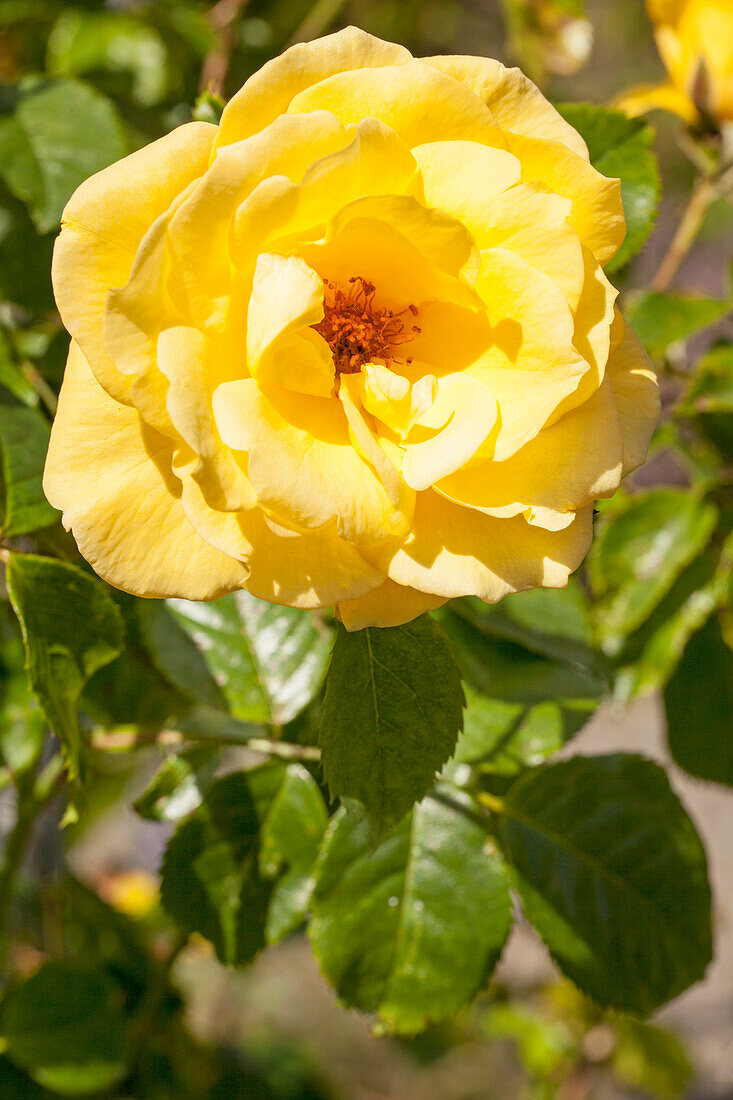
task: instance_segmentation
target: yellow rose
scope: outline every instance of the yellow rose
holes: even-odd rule
[[[43,482],[88,561],[109,583],[142,596],[209,599],[242,587],[267,600],[304,608],[334,605],[348,628],[401,623],[456,596],[473,593],[488,602],[532,586],[563,586],[589,549],[593,499],[612,494],[623,475],[643,461],[657,414],[657,386],[642,349],[613,307],[616,294],[601,270],[623,242],[625,227],[618,183],[592,169],[584,142],[522,74],[489,59],[466,57],[413,58],[405,49],[352,29],[288,50],[253,76],[228,104],[219,125],[187,124],[85,182],[66,207],[52,272],[58,305],[73,339]]]
[[[733,121],[733,0],[647,0],[647,9],[655,27],[655,37],[660,55],[670,77],[667,84],[642,86],[624,95],[619,104],[630,114],[638,114],[658,107],[674,112],[689,122],[698,121],[700,111],[721,121]]]

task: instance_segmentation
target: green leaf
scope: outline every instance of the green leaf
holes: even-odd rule
[[[695,418],[697,425],[718,449],[726,462],[733,462],[733,345],[723,344],[715,348],[697,364],[693,379],[682,406],[678,411],[678,415]]]
[[[50,962],[24,983],[11,989],[0,1006],[0,1032],[8,1057],[41,1085],[63,1095],[83,1095],[109,1089],[125,1074],[125,1035],[119,992],[104,972],[63,962]]]
[[[464,800],[465,811],[427,797],[375,849],[367,822],[340,811],[330,826],[317,868],[309,933],[315,954],[326,976],[346,1004],[378,1015],[384,1030],[407,1034],[422,1030],[428,1023],[448,1019],[483,987],[498,960],[512,923],[506,869],[481,824],[475,819],[470,801]]]
[[[258,600],[244,590],[208,603],[196,603],[177,599],[165,601],[177,623],[194,642],[234,717],[247,721],[283,724],[290,720],[311,701],[321,684],[331,644],[330,631],[319,627],[310,613]],[[151,635],[150,640],[157,663],[170,679],[185,691],[187,686],[181,676],[180,660],[173,660],[169,647],[156,645],[156,638]],[[211,704],[209,691],[201,701]],[[188,688],[195,686],[189,679]]]
[[[4,331],[0,327],[0,385],[4,388],[18,400],[28,407],[36,407],[39,402],[38,394],[32,385],[21,371],[15,362],[9,341]]]
[[[614,1021],[617,1037],[617,1043],[611,1064],[615,1076],[626,1085],[643,1090],[651,1096],[660,1100],[679,1100],[686,1095],[694,1077],[694,1070],[681,1039],[661,1028],[629,1018],[620,1018]]]
[[[300,925],[306,914],[313,886],[313,868],[328,821],[328,815],[322,795],[312,776],[301,765],[291,764],[287,768],[281,785],[267,813],[263,826],[259,858],[260,872],[265,879],[278,878],[270,903],[266,931],[267,943],[277,943]]]
[[[121,12],[89,12],[75,7],[61,12],[49,36],[47,47],[47,66],[50,74],[60,76],[84,75],[98,71],[129,73],[131,80],[131,95],[136,102],[144,106],[155,105],[165,98],[167,87],[167,51],[163,40],[154,28],[133,17],[127,17]]]
[[[137,615],[141,635],[158,668],[182,693],[206,706],[228,710],[227,698],[216,681],[201,649],[197,646],[188,632],[180,624],[178,619],[164,601],[147,599],[137,601]]]
[[[84,684],[94,672],[115,658],[121,651],[124,639],[123,623],[118,609],[103,583],[95,577],[61,561],[29,554],[10,554],[7,572],[7,584],[12,603],[22,627],[30,683],[39,700],[51,728],[61,740],[72,778],[79,774],[81,743],[77,705]]]
[[[162,867],[161,900],[167,912],[186,933],[198,932],[212,942],[221,961],[231,965],[245,964],[264,946],[267,912],[273,885],[262,877],[259,870],[259,853],[262,822],[282,783],[285,770],[280,763],[270,763],[248,772],[233,773],[213,782],[198,809],[178,826],[166,849]]]
[[[580,730],[591,716],[608,687],[608,672],[604,659],[589,645],[590,623],[587,602],[578,585],[569,589],[529,592],[505,599],[502,604],[492,608],[473,600],[455,600],[438,615],[454,646],[459,664],[472,689],[453,764],[480,763],[482,770],[507,777],[549,756]]]
[[[724,641],[718,617],[714,615],[688,644],[676,672],[665,688],[664,696],[669,745],[675,763],[697,778],[733,785],[733,737],[731,733],[731,716],[733,712],[733,652]]]
[[[525,768],[535,766],[557,751],[588,721],[596,706],[596,700],[549,700],[529,706],[484,696],[466,687],[467,704],[464,716],[464,729],[461,735],[450,767],[455,776],[455,767],[464,763],[481,765],[481,770],[487,773],[504,776],[513,776]]]
[[[652,762],[636,756],[612,755],[568,760],[542,766],[517,780],[503,803],[498,835],[505,854],[511,864],[526,916],[535,925],[564,973],[600,1004],[646,1015],[702,977],[712,956],[710,898],[704,849],[688,816],[670,788],[664,771]]]
[[[177,753],[172,753],[165,760],[142,794],[135,800],[134,807],[139,815],[147,820],[176,822],[198,808],[214,778],[219,762],[219,755],[216,749],[206,746],[196,746]]]
[[[621,196],[626,217],[627,233],[621,249],[607,266],[607,270],[615,271],[624,266],[641,248],[647,239],[654,224],[661,188],[657,160],[651,149],[655,135],[653,128],[644,119],[630,119],[623,112],[587,103],[575,104],[563,104],[558,108],[565,119],[579,131],[588,146],[591,163],[604,176],[621,179]]]
[[[731,310],[732,300],[730,296],[721,300],[705,297],[669,292],[647,291],[637,296],[625,312],[628,321],[650,354],[655,357],[661,356],[670,345],[687,340],[698,332],[720,321]]]
[[[619,658],[623,666],[617,674],[614,690],[616,700],[625,701],[635,695],[661,689],[672,675],[690,638],[702,627],[720,601],[723,585],[723,577],[719,568],[719,557],[708,548],[684,569],[669,591],[642,625],[628,638]]]
[[[11,192],[26,203],[38,231],[44,233],[57,227],[64,206],[76,188],[87,178],[125,155],[128,149],[122,123],[112,102],[88,85],[72,80],[49,81],[27,78],[19,87],[13,113],[0,119],[0,175]]]
[[[462,723],[463,695],[459,672],[441,629],[426,615],[403,626],[383,629],[368,628],[351,633],[339,627],[327,678],[320,733],[323,773],[333,794],[361,802],[378,832],[398,821],[431,786],[437,772],[453,752]]]
[[[90,678],[82,696],[82,708],[99,724],[108,729],[121,725],[160,727],[188,712],[192,701],[159,673],[147,647],[144,632],[141,628],[140,617],[149,601],[136,598],[118,590],[108,588],[107,592],[121,612],[125,631],[125,646],[120,656],[99,670]]]
[[[0,1094],[4,1100],[51,1100],[52,1095],[38,1085],[25,1073],[19,1069],[8,1059],[4,1055],[0,1055]]]
[[[641,625],[667,593],[682,570],[708,543],[716,524],[717,510],[713,504],[686,490],[674,489],[656,489],[629,499],[627,508],[618,516],[607,518],[597,525],[595,540],[588,559],[589,576],[596,598],[594,608],[605,653],[614,654],[620,650],[624,637]]]
[[[2,518],[0,522],[0,533],[4,539],[26,534],[54,523],[60,514],[46,501],[41,483],[51,426],[37,410],[19,405],[0,404],[0,454],[2,481]]]

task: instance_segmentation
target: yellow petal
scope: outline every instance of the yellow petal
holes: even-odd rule
[[[599,390],[583,405],[567,413],[556,423],[543,431],[503,462],[486,461],[456,472],[436,485],[437,489],[449,499],[496,516],[535,515],[542,526],[559,523],[553,515],[574,512],[599,497],[611,495],[618,485],[622,474],[623,443],[610,379],[606,379]],[[572,515],[560,523],[565,526]]]
[[[332,354],[325,340],[309,327],[323,320],[324,285],[322,279],[299,258],[263,253],[258,258],[249,305],[247,327],[247,359],[250,373],[262,383],[270,382],[299,392],[328,398],[333,392],[335,376]]]
[[[454,55],[430,57],[423,60],[449,74],[471,89],[489,108],[502,129],[520,135],[559,142],[588,161],[588,151],[585,142],[575,129],[565,121],[534,84],[517,68],[507,68],[496,60],[483,57]]]
[[[433,67],[418,61],[409,61],[403,64],[339,72],[309,87],[294,97],[288,109],[291,114],[320,110],[329,111],[345,123],[355,123],[367,116],[377,118],[397,133],[410,147],[438,140],[473,140],[505,148],[504,138],[491,113],[480,99],[458,81]]]
[[[313,161],[343,147],[352,139],[338,120],[325,112],[316,112],[308,116],[282,116],[261,132],[246,140],[220,149],[205,175],[171,220],[169,235],[174,267],[170,289],[180,309],[193,323],[219,331],[223,326],[228,308],[233,268],[229,252],[229,239],[234,216],[239,205],[263,180],[275,175],[285,176],[294,183],[299,182]]]
[[[63,524],[72,531],[82,554],[99,575],[118,588],[145,597],[179,596],[194,600],[213,599],[245,584],[248,568],[206,543],[186,519],[180,502],[181,484],[171,473],[172,441],[144,426],[135,410],[113,401],[99,385],[79,348],[72,344],[51,437],[44,477],[44,490],[50,501],[63,512]]]
[[[616,98],[612,105],[623,111],[630,117],[635,117],[657,109],[664,110],[677,115],[688,123],[694,123],[698,117],[698,113],[691,99],[682,91],[669,82],[657,85],[642,85],[633,87]]]
[[[189,123],[141,149],[85,181],[72,196],[62,216],[62,231],[55,244],[53,266],[54,293],[63,322],[84,353],[101,384],[121,401],[129,401],[130,377],[121,374],[108,357],[102,340],[102,322],[107,294],[111,288],[124,286],[129,277],[138,246],[153,223],[189,185],[205,171],[216,127],[203,123]]]
[[[418,494],[411,537],[396,550],[381,549],[369,552],[370,559],[387,571],[390,578],[400,584],[447,598],[463,595],[475,595],[488,602],[495,602],[508,593],[538,586],[564,587],[570,573],[578,567],[590,545],[592,534],[592,507],[585,508],[564,530],[550,532],[527,523],[523,517],[500,519],[454,504],[432,490]]]
[[[342,375],[339,391],[339,399],[343,407],[349,427],[349,434],[356,449],[367,464],[374,470],[385,489],[394,510],[391,526],[392,533],[403,535],[407,533],[414,506],[415,495],[380,443],[364,415],[358,400],[359,386],[357,376]]]
[[[294,531],[276,523],[258,506],[236,513],[214,511],[207,505],[196,482],[184,475],[182,501],[187,518],[206,541],[230,555],[246,561],[250,571],[244,586],[255,596],[289,606],[304,608],[328,607],[342,599],[358,599],[383,582],[383,574],[366,560],[354,546],[339,537],[334,522],[314,532]]]
[[[443,605],[447,599],[399,585],[388,579],[383,584],[367,595],[355,600],[340,602],[335,611],[349,632],[369,627],[388,627],[401,625],[428,611]]]
[[[439,429],[435,435],[411,445],[408,439],[402,466],[402,474],[408,484],[417,490],[423,490],[462,467],[473,458],[480,447],[497,432],[497,401],[491,389],[480,381],[462,374],[441,378],[438,382],[438,392],[434,403],[418,422],[418,426]]]
[[[563,293],[552,279],[530,266],[515,253],[497,248],[483,253],[483,265],[478,284],[493,331],[493,347],[467,372],[489,385],[498,399],[502,428],[496,445],[495,458],[501,462],[573,405],[584,400],[579,388],[590,367],[573,346],[574,320]]]
[[[399,435],[405,435],[416,421],[431,408],[437,394],[438,385],[435,376],[426,373],[412,381],[407,377],[379,364],[366,364],[355,378],[359,401],[366,410]]]
[[[626,326],[623,342],[610,356],[607,371],[619,416],[623,440],[623,477],[638,467],[645,461],[650,440],[659,419],[660,403],[658,380],[645,351],[630,326]]]
[[[175,326],[162,331],[157,344],[157,361],[160,372],[168,381],[166,400],[171,421],[179,434],[197,458],[191,472],[212,507],[228,510],[251,507],[255,500],[252,488],[221,439],[212,412],[211,397],[216,381],[216,371],[219,346],[196,329],[184,326]]]
[[[313,162],[297,185],[279,176],[264,180],[240,206],[236,213],[232,241],[232,259],[236,266],[241,268],[252,262],[252,257],[283,242],[282,251],[287,251],[301,236],[311,240],[322,237],[329,222],[344,207],[356,200],[371,195],[405,194],[415,188],[418,175],[416,162],[408,148],[395,133],[376,119],[368,118],[343,131],[349,142],[330,154],[315,157],[316,150],[311,150]]]
[[[513,135],[510,140],[510,151],[518,157],[522,166],[522,181],[527,182],[540,182],[573,202],[569,222],[577,231],[583,243],[590,249],[601,264],[607,263],[616,253],[623,242],[626,231],[625,217],[621,200],[619,179],[607,179],[580,156],[558,142]]]
[[[312,397],[273,387],[264,395],[252,378],[219,385],[213,396],[214,415],[223,441],[235,451],[247,454],[247,473],[261,504],[298,528],[318,528],[338,517],[340,534],[352,542],[370,544],[395,536],[404,526],[404,518],[397,515],[384,486],[354,449],[343,409],[339,401]]]
[[[563,292],[571,308],[575,310],[580,300],[585,278],[585,274],[581,243],[577,233],[567,221],[572,208],[570,200],[551,193],[537,184],[519,183],[496,198],[486,210],[483,226],[474,235],[480,248],[485,249],[500,247],[515,252],[530,265],[550,276]]]
[[[470,231],[479,248],[486,247],[481,235],[487,222],[491,223],[494,204],[502,193],[520,180],[521,168],[518,159],[505,150],[469,141],[437,141],[415,147],[412,152],[422,174],[425,199],[429,206],[443,211],[460,220]]]
[[[402,64],[411,60],[411,54],[404,47],[378,39],[351,25],[343,30],[308,43],[298,43],[266,64],[252,76],[228,103],[222,115],[216,147],[239,141],[261,130],[286,110],[298,93],[336,73]]]

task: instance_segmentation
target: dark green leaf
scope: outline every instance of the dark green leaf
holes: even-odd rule
[[[310,613],[257,600],[244,590],[209,603],[194,603],[183,600],[168,600],[167,604],[179,625],[194,642],[234,716],[247,721],[283,724],[291,719],[311,701],[320,686],[327,661],[331,642],[330,632],[319,627]],[[151,637],[158,665],[173,682],[182,686],[178,659],[173,662],[169,647],[158,648]]]
[[[214,782],[209,788],[200,807],[178,827],[167,847],[162,866],[161,900],[165,909],[184,931],[199,933],[212,942],[221,961],[231,965],[240,965],[250,960],[265,945],[265,928],[272,883],[263,879],[259,870],[259,853],[262,822],[283,780],[284,766],[272,763],[248,772],[233,773]]]
[[[0,1031],[7,1055],[41,1085],[63,1095],[82,1095],[110,1089],[125,1073],[125,1039],[119,992],[104,972],[60,962],[50,962],[27,981],[8,992],[0,1010]]]
[[[726,461],[733,462],[733,345],[725,344],[713,349],[697,366],[687,395],[679,413],[684,416],[695,417],[698,426],[720,451]]]
[[[733,711],[733,652],[723,640],[719,619],[715,615],[690,641],[675,673],[665,688],[664,697],[670,750],[677,764],[695,777],[733,785],[733,732],[731,726]]]
[[[0,327],[0,385],[25,405],[29,407],[38,406],[39,400],[37,392],[16,364],[14,360],[9,341],[3,330]]]
[[[199,807],[207,790],[212,783],[219,761],[219,755],[216,749],[204,746],[196,746],[167,757],[143,793],[134,803],[134,808],[140,816],[149,820],[160,821],[178,821]]]
[[[4,1055],[0,1055],[0,1094],[4,1100],[51,1100],[52,1095],[38,1085],[25,1073],[19,1069],[8,1059]]]
[[[449,1018],[482,988],[498,959],[511,926],[509,892],[504,866],[466,799],[464,811],[429,798],[420,803],[375,850],[367,823],[341,811],[331,824],[319,863],[309,932],[317,959],[342,1000],[347,1004],[378,1015],[385,1031],[416,1033],[430,1022]]]
[[[641,341],[652,356],[660,356],[672,344],[689,339],[698,332],[718,322],[731,310],[731,297],[720,300],[711,298],[669,292],[647,291],[636,297],[631,306],[626,309],[626,317]]]
[[[262,829],[262,837],[259,858],[261,875],[267,879],[278,878],[269,907],[266,934],[269,943],[277,942],[296,928],[304,920],[313,887],[312,871],[328,821],[327,810],[318,786],[306,769],[296,763],[287,768],[281,785],[267,813]]]
[[[427,615],[400,627],[382,629],[368,628],[351,634],[340,626],[327,678],[320,733],[324,774],[332,792],[340,797],[361,802],[378,831],[398,821],[432,784],[436,774],[453,752],[462,723],[463,694],[459,674],[448,643],[439,627]]]
[[[85,75],[100,70],[129,73],[132,83],[131,93],[134,100],[145,106],[159,103],[165,96],[167,88],[167,53],[164,42],[154,28],[133,17],[127,17],[121,12],[90,12],[74,7],[61,13],[49,37],[47,51],[48,70],[52,75],[65,76]]]
[[[0,533],[6,538],[28,533],[52,524],[58,519],[59,513],[46,501],[41,483],[51,426],[37,410],[19,405],[0,404],[0,454],[2,478],[2,520],[0,524]]]
[[[76,188],[87,178],[123,156],[128,150],[121,121],[112,103],[93,88],[72,80],[42,81],[29,79],[21,84],[13,113],[0,119],[0,174],[11,191],[26,203],[39,232],[44,233],[57,227],[64,206]]]
[[[600,1003],[646,1015],[702,977],[711,958],[710,897],[704,851],[692,823],[669,786],[665,773],[654,763],[636,756],[612,755],[571,760],[545,765],[519,779],[507,795],[499,831],[500,842],[513,868],[525,913],[536,927],[563,971],[584,991]]]
[[[635,695],[661,689],[672,675],[690,638],[707,620],[719,602],[723,583],[718,567],[718,556],[707,549],[690,563],[682,572],[666,595],[637,631],[629,637],[620,655],[622,666],[617,674],[613,695],[618,700],[626,700]]]
[[[217,683],[201,651],[163,600],[138,600],[137,609],[140,630],[147,647],[161,671],[185,695],[200,702],[204,705],[227,710],[227,700]]]
[[[661,187],[657,161],[651,149],[655,135],[651,126],[641,118],[631,119],[622,112],[593,104],[562,104],[559,110],[569,123],[579,131],[587,143],[592,164],[604,176],[621,179],[621,196],[626,217],[627,233],[621,249],[607,266],[609,271],[617,270],[626,264],[641,248],[651,232],[656,216]]]
[[[85,688],[82,699],[83,709],[99,724],[106,728],[127,725],[160,727],[188,712],[192,701],[159,673],[150,655],[139,617],[149,602],[110,588],[107,592],[118,606],[123,618],[125,630],[125,647],[120,656],[94,674]]]
[[[71,776],[76,776],[79,770],[81,745],[77,708],[78,699],[88,678],[120,653],[124,639],[124,629],[119,610],[101,581],[73,566],[56,560],[29,554],[11,554],[7,570],[7,583],[12,603],[22,627],[30,683],[40,702],[49,724],[63,744]]]
[[[656,489],[629,499],[627,508],[619,516],[607,518],[598,524],[595,541],[588,559],[589,576],[597,599],[594,608],[604,648],[609,655],[618,652],[625,636],[642,624],[669,590],[682,570],[707,544],[715,527],[717,512],[715,506],[689,491],[676,489]]]

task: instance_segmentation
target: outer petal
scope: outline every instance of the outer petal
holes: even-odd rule
[[[582,402],[581,385],[591,369],[573,346],[574,321],[565,297],[553,280],[527,264],[514,253],[504,249],[493,249],[484,253],[484,264],[478,284],[493,328],[493,348],[468,373],[482,380],[493,389],[499,403],[502,425],[494,456],[501,462],[569,408]]]
[[[522,165],[522,179],[526,182],[540,182],[573,202],[569,222],[577,231],[584,244],[590,249],[601,264],[607,263],[621,247],[626,233],[626,224],[620,193],[620,180],[606,178],[582,158],[561,143],[514,135],[510,141],[510,149],[519,159]]]
[[[276,523],[261,509],[256,507],[237,513],[213,511],[206,503],[196,482],[183,474],[183,505],[187,518],[206,541],[232,556],[245,560],[250,570],[245,587],[255,596],[292,607],[311,608],[330,606],[342,599],[357,599],[383,583],[384,575],[364,558],[355,547],[338,536],[335,523],[311,532],[294,531]]]
[[[577,568],[589,548],[592,536],[592,507],[585,508],[567,528],[552,532],[530,525],[520,516],[508,519],[498,519],[448,501],[435,492],[427,491],[418,495],[411,535],[403,545],[394,551],[376,550],[369,556],[398,583],[446,598],[473,594],[488,602],[496,602],[508,593],[535,587],[564,587],[570,573]]]
[[[344,410],[338,401],[299,395],[273,386],[265,396],[252,378],[222,384],[214,393],[213,406],[218,428],[225,443],[246,458],[248,475],[262,505],[298,528],[318,528],[338,517],[340,534],[352,542],[369,544],[404,534],[409,519],[396,510],[397,502],[390,499],[387,489],[353,447]]]
[[[377,118],[394,130],[410,147],[438,140],[474,140],[501,147],[505,147],[505,140],[491,113],[481,100],[462,84],[431,66],[418,61],[410,61],[404,64],[341,72],[313,85],[293,98],[288,109],[290,113],[323,110],[329,111],[345,123],[355,123],[366,116]]]
[[[233,268],[229,251],[232,220],[238,207],[264,179],[284,175],[294,183],[300,181],[314,160],[325,157],[348,144],[351,137],[337,119],[324,111],[303,117],[281,116],[263,131],[244,141],[220,149],[206,174],[172,219],[169,232],[171,252],[175,260],[171,291],[181,309],[193,323],[220,331],[225,321],[230,297]]]
[[[341,601],[335,610],[348,631],[353,631],[369,627],[387,627],[401,625],[412,620],[424,612],[435,609],[448,601],[444,598],[399,585],[388,579],[382,585],[367,595],[353,601]]]
[[[72,343],[46,463],[43,488],[51,502],[63,512],[64,525],[71,528],[82,555],[105,580],[123,590],[147,597],[179,596],[194,600],[211,599],[245,585],[249,570],[202,539],[185,517],[180,500],[181,484],[171,473],[172,442],[142,425],[137,412],[112,400],[98,384],[78,347]]]
[[[62,230],[54,249],[53,278],[56,300],[65,325],[84,353],[101,384],[120,400],[128,402],[131,379],[120,374],[107,355],[102,338],[102,322],[108,290],[126,285],[140,241],[156,219],[192,181],[202,175],[207,166],[216,127],[198,122],[185,125],[93,176],[80,186],[67,204],[62,219]]]
[[[646,84],[633,87],[615,99],[613,105],[632,118],[656,109],[666,110],[677,115],[690,124],[698,119],[698,113],[691,99],[671,83],[663,83],[658,85]]]
[[[659,419],[660,403],[658,380],[647,355],[632,329],[627,325],[623,342],[611,355],[607,369],[619,417],[623,439],[623,477],[638,467],[645,461],[650,440]]]
[[[295,96],[311,86],[336,73],[403,64],[412,60],[412,55],[404,47],[378,39],[351,25],[341,31],[308,43],[299,43],[266,64],[252,76],[226,106],[221,119],[215,148],[241,140],[261,130],[287,109]]]
[[[566,122],[535,85],[517,68],[507,68],[497,60],[481,57],[455,55],[424,58],[424,62],[444,71],[471,89],[489,108],[503,130],[525,136],[560,142],[585,159],[589,159],[587,146],[576,130]]]

